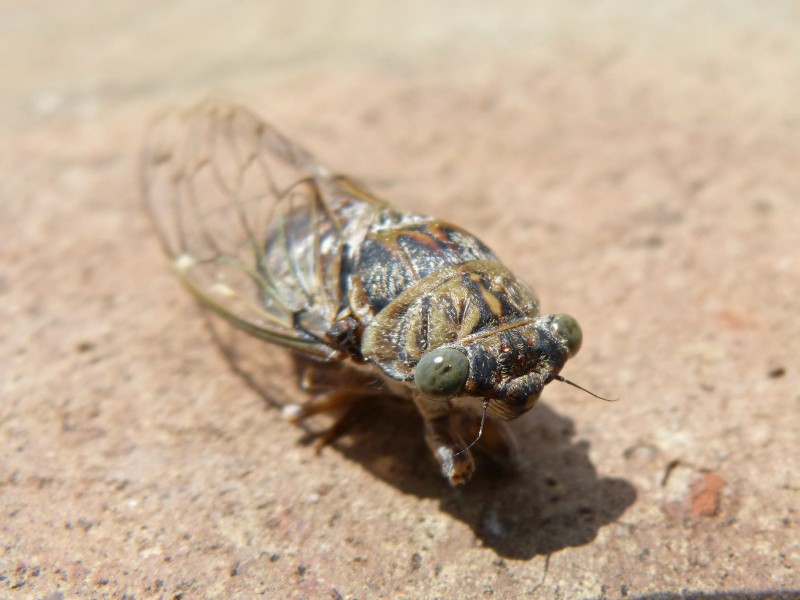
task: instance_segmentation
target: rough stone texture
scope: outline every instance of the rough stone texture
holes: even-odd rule
[[[800,9],[796,2],[406,2],[394,9],[380,2],[7,1],[0,8],[0,572],[0,596],[28,598],[278,598],[687,597],[792,598],[800,588],[798,433],[800,429],[800,245]],[[485,463],[470,486],[452,491],[435,474],[411,410],[370,406],[347,438],[316,456],[300,429],[287,425],[270,403],[300,400],[287,358],[269,345],[235,345],[250,354],[232,365],[216,347],[200,313],[171,277],[138,201],[136,161],[145,124],[155,110],[210,95],[243,100],[335,166],[362,178],[402,207],[446,217],[479,234],[538,292],[546,310],[574,313],[584,326],[585,347],[565,375],[622,401],[608,405],[564,385],[551,384],[538,408],[516,424],[525,461],[517,478],[498,475]],[[250,385],[233,367],[254,373]]]

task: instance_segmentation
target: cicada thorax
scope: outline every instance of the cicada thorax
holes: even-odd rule
[[[475,260],[498,261],[493,252],[477,239],[459,228],[425,217],[386,211],[383,216],[384,220],[372,227],[360,247],[354,271],[359,284],[352,297],[354,308],[361,314],[377,314],[390,304],[401,292],[430,275],[444,268]]]
[[[538,302],[533,292],[500,263],[492,251],[476,238],[457,227],[432,219],[416,220],[409,216],[406,222],[371,229],[362,243],[349,296],[354,313],[360,315],[366,326],[361,343],[362,356],[378,365],[388,376],[398,380],[411,380],[418,360],[428,351],[484,331],[490,332],[523,324],[538,315]]]

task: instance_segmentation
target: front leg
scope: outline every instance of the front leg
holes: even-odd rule
[[[475,464],[471,453],[461,437],[451,425],[449,414],[450,408],[449,403],[431,400],[417,396],[415,401],[425,421],[425,435],[427,444],[440,466],[442,473],[453,486],[466,483],[471,477],[475,469]]]
[[[475,469],[475,464],[471,453],[461,438],[451,427],[447,416],[425,421],[426,432],[426,441],[434,456],[439,463],[443,474],[453,486],[466,483],[471,477]]]

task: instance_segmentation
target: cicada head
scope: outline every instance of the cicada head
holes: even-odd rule
[[[474,399],[481,403],[488,399],[488,413],[498,419],[509,420],[517,417],[530,409],[538,399],[545,385],[557,377],[566,362],[579,351],[582,340],[581,330],[575,318],[565,314],[544,315],[514,327],[506,327],[472,336],[458,342],[429,351],[418,362],[415,371],[414,382],[418,392],[429,399],[445,401]]]

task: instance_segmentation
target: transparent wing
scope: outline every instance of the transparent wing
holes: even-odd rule
[[[162,243],[181,281],[207,307],[250,334],[323,359],[334,359],[338,351],[324,337],[342,304],[340,275],[343,240],[341,217],[329,203],[330,191],[340,180],[315,161],[312,156],[243,107],[206,103],[184,112],[170,111],[157,119],[150,131],[142,160],[144,197]]]

